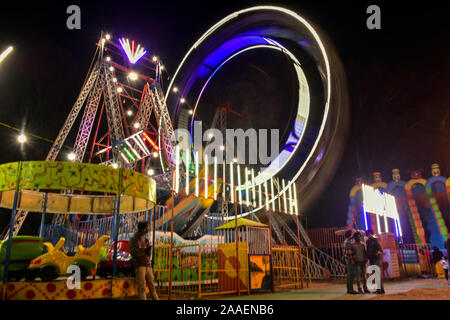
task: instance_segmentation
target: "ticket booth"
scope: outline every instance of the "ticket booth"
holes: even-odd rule
[[[253,291],[268,290],[272,290],[272,263],[271,259],[269,229],[267,225],[244,218],[239,218],[238,221],[239,260],[236,259],[236,237],[235,220],[233,219],[223,225],[216,228],[218,235],[224,239],[224,243],[219,244],[219,257],[218,261],[219,277],[219,291],[236,291],[238,282],[240,290],[249,292]],[[236,279],[237,275],[237,264],[239,267],[239,280]]]

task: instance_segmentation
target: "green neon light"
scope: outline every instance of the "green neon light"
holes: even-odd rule
[[[125,146],[122,146],[123,148],[126,152],[129,157],[134,161],[137,161],[135,159],[130,152]]]

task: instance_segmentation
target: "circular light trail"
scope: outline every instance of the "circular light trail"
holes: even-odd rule
[[[315,185],[315,190],[319,190],[321,182],[312,182],[316,174],[330,173],[336,167],[330,156],[339,153],[342,143],[337,130],[342,129],[341,136],[345,135],[347,118],[345,110],[347,101],[346,80],[339,60],[331,44],[323,40],[316,28],[298,14],[290,10],[274,6],[257,6],[230,14],[210,28],[189,50],[178,67],[170,83],[165,97],[169,111],[175,118],[175,124],[182,108],[190,107],[183,104],[184,100],[195,101],[192,114],[196,114],[199,102],[210,81],[221,68],[235,57],[245,52],[262,48],[276,50],[285,55],[291,63],[297,76],[298,84],[297,111],[287,140],[282,142],[284,146],[277,158],[259,174],[255,175],[255,184],[260,185],[277,175],[289,181],[300,180],[304,187]],[[276,198],[290,189],[290,183],[280,188]],[[238,187],[245,189],[244,185]],[[262,206],[253,212],[263,208]]]

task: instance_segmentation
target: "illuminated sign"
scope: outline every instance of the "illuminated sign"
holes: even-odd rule
[[[380,219],[382,218],[384,221],[384,230],[389,233],[388,218],[393,219],[395,227],[395,234],[401,237],[402,233],[397,209],[395,199],[395,197],[389,194],[380,192],[379,190],[367,185],[362,184],[363,198],[363,203],[365,219],[366,231],[367,229],[367,213],[372,213],[376,216],[377,224],[377,230],[380,231]]]

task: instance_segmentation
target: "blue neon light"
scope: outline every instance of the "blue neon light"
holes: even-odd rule
[[[364,219],[365,225],[365,229],[367,232],[368,228],[367,214],[365,210],[364,205],[363,206]]]

